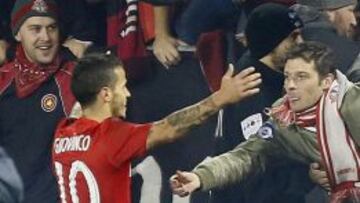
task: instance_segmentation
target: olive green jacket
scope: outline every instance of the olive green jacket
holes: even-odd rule
[[[249,177],[261,173],[266,170],[266,165],[285,158],[289,158],[301,162],[308,164],[321,161],[321,156],[318,149],[317,138],[315,133],[299,127],[295,125],[291,125],[287,127],[280,127],[279,123],[270,120],[273,137],[265,139],[258,135],[254,135],[248,140],[242,143],[232,150],[228,152],[201,163],[192,171],[199,176],[201,183],[201,190],[208,190],[217,187],[221,187],[232,183],[244,181]],[[340,111],[347,126],[357,146],[360,146],[360,87],[352,85],[345,95]]]

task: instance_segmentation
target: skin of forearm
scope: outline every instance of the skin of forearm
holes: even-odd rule
[[[155,32],[155,36],[167,35],[171,34],[169,33],[168,10],[169,10],[168,6],[154,6],[154,20]]]
[[[207,98],[195,104],[180,110],[173,113],[161,120],[155,123],[150,131],[149,136],[154,139],[149,143],[148,148],[152,148],[156,145],[169,142],[172,142],[179,138],[184,136],[188,131],[194,127],[199,125],[208,119],[212,115],[219,111],[219,109],[223,107],[225,103],[221,97],[221,95],[216,92]]]
[[[191,127],[197,126],[204,122],[205,121],[212,115],[216,113],[221,107],[220,105],[215,102],[216,97],[217,96],[213,95],[194,105],[188,107],[179,111],[175,112],[167,117],[165,118],[170,126],[175,129],[175,137],[186,132],[191,129]]]

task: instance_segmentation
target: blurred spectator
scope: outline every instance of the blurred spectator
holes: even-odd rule
[[[171,34],[175,36],[182,41],[189,45],[195,45],[202,33],[213,31],[220,28],[227,29],[229,28],[234,29],[237,21],[239,8],[246,1],[238,0],[225,0],[221,1],[213,0],[191,0],[187,1],[171,0],[147,0],[145,1],[156,5],[174,6],[170,15],[166,14],[161,15],[167,17],[167,19],[175,19],[173,20],[168,20],[171,24],[168,23],[171,31],[174,31]],[[159,18],[155,19],[155,22],[160,19]]]
[[[17,42],[15,58],[12,62],[6,63],[0,70],[0,142],[14,161],[24,184],[24,203],[40,202],[53,203],[59,202],[56,181],[51,170],[50,157],[51,144],[53,139],[53,133],[59,119],[70,115],[75,100],[70,91],[70,81],[75,57],[67,48],[60,48],[59,40],[60,36],[57,22],[58,16],[56,3],[52,0],[17,0],[11,14],[11,29]]]
[[[65,37],[63,45],[71,50],[73,54],[79,58],[82,57],[87,48],[93,43],[96,39],[97,32],[95,28],[95,17],[91,16],[89,10],[90,8],[88,4],[85,0],[55,0],[59,6],[59,22],[61,27],[62,35]]]
[[[20,177],[13,161],[8,155],[2,147],[0,147],[0,203],[18,203],[22,202],[23,198],[23,185]]]
[[[8,44],[12,39],[12,37],[9,22],[10,24],[10,13],[12,8],[13,2],[14,1],[10,1],[4,0],[5,1],[0,1],[0,66],[5,62],[6,58],[6,51]]]
[[[336,65],[343,73],[347,73],[349,79],[355,82],[360,80],[357,62],[359,60],[360,46],[359,42],[353,41],[354,25],[355,25],[351,19],[355,16],[353,13],[348,11],[354,7],[352,0],[332,1],[323,0],[307,1],[299,0],[299,4],[293,6],[293,8],[300,16],[304,22],[305,26],[302,30],[302,35],[306,41],[319,41],[329,46],[336,54],[336,60],[335,58]],[[331,20],[329,13],[330,12],[334,19],[338,20]],[[346,15],[349,19],[344,21],[345,17]],[[325,9],[336,8],[329,11]],[[345,24],[340,26],[339,24]],[[342,23],[338,22],[342,21]]]
[[[354,32],[353,28],[356,26],[356,21],[355,16],[353,12],[355,8],[357,0],[296,0],[299,4],[312,7],[319,10],[327,16],[329,20],[336,29],[338,34],[352,39]]]
[[[301,21],[295,12],[280,4],[266,3],[254,9],[253,13],[250,14],[249,20],[245,30],[249,50],[240,59],[236,67],[238,71],[250,66],[254,66],[256,70],[260,72],[262,76],[262,83],[260,87],[260,94],[252,97],[240,104],[233,105],[224,109],[224,115],[221,123],[219,129],[223,129],[218,135],[221,140],[220,153],[227,151],[231,149],[240,143],[248,139],[250,135],[258,131],[262,124],[267,120],[268,116],[264,111],[265,107],[270,107],[272,103],[282,96],[283,84],[283,78],[282,71],[284,66],[286,53],[290,48],[302,40],[300,35]],[[296,164],[288,160],[282,160],[281,165],[283,168],[279,171],[279,165],[273,165],[267,169],[266,173],[258,177],[254,177],[246,184],[238,184],[220,189],[212,190],[213,203],[236,203],[240,202],[251,203],[305,202],[305,194],[313,187],[307,175],[308,167],[300,164]]]
[[[275,164],[280,160],[290,158],[297,162],[308,164],[315,161],[321,161],[322,167],[327,169],[331,188],[330,193],[331,203],[358,202],[360,196],[359,191],[355,184],[359,179],[357,175],[358,163],[357,165],[358,154],[355,149],[358,143],[357,130],[358,122],[353,119],[358,119],[355,105],[359,91],[359,87],[348,81],[342,73],[336,70],[333,61],[333,54],[329,48],[317,42],[305,42],[292,50],[285,65],[285,78],[284,85],[287,95],[275,103],[269,111],[272,118],[262,125],[259,131],[254,133],[249,140],[230,151],[200,164],[191,173],[178,171],[170,180],[174,193],[185,196],[198,189],[205,191],[215,187],[220,187],[231,183],[240,182],[244,184],[251,178],[267,171],[269,165]],[[326,92],[338,92],[337,97]],[[347,173],[339,173],[343,168],[347,169]],[[320,138],[321,142],[317,143],[316,133]],[[276,201],[280,202],[295,202],[293,201]],[[349,137],[341,136],[348,133]],[[339,149],[339,142],[342,143]],[[278,194],[282,194],[280,190]]]
[[[177,64],[181,61],[181,56],[178,50],[178,48],[181,44],[186,45],[185,42],[180,41],[180,40],[173,37],[175,35],[171,31],[170,24],[169,20],[171,20],[169,13],[169,6],[154,6],[154,25],[155,37],[153,43],[153,52],[156,57],[165,67],[169,67]]]
[[[81,57],[88,47],[93,43],[96,38],[96,31],[94,21],[90,15],[89,10],[89,6],[85,0],[55,0],[59,6],[59,26],[63,38],[59,41],[63,42],[63,45],[69,48],[77,58]],[[14,42],[10,28],[10,14],[15,2],[14,0],[2,0],[0,3],[0,19],[1,23],[0,32],[0,65],[3,54],[1,43],[2,38],[6,43],[7,52],[6,57],[10,61],[14,56],[15,49]]]

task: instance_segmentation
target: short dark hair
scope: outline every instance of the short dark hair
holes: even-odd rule
[[[304,60],[309,63],[314,60],[315,65],[315,69],[318,73],[320,77],[324,77],[328,74],[331,73],[335,75],[336,68],[334,64],[335,64],[335,56],[332,50],[327,46],[319,42],[309,41],[308,41],[295,46],[287,53],[287,60],[292,59],[298,58],[302,58]]]
[[[101,53],[91,53],[78,60],[77,64],[76,64],[71,83],[71,90],[76,99],[83,107],[92,104],[96,99],[97,95],[101,89],[106,86],[113,88],[116,82],[117,78],[114,72],[115,69],[123,66],[122,62],[115,56],[111,54]]]

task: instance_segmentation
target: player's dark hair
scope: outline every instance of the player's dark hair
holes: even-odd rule
[[[89,105],[96,101],[96,97],[99,92],[103,87],[107,87],[114,88],[117,78],[114,71],[117,68],[122,68],[123,66],[122,62],[115,56],[111,54],[103,53],[91,53],[78,60],[77,64],[76,64],[71,83],[71,89],[73,94],[78,102],[84,107]]]

